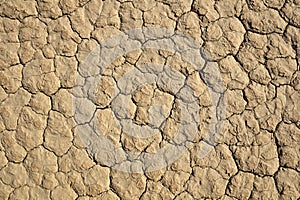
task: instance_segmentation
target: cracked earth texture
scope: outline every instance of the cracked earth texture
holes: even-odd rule
[[[300,199],[300,0],[294,0],[133,0],[129,1],[121,0],[1,0],[0,5],[0,188],[0,199],[40,199],[84,200],[91,199],[112,200],[123,199],[127,200],[168,199],[184,200],[197,199]],[[176,55],[167,51],[154,49],[143,49],[125,54],[112,63],[99,83],[93,106],[97,107],[95,118],[114,145],[134,153],[153,152],[165,146],[175,137],[179,119],[174,95],[166,88],[152,84],[144,85],[133,93],[125,116],[134,120],[137,125],[142,126],[150,123],[151,104],[161,104],[161,116],[168,116],[159,133],[145,139],[131,136],[119,130],[113,117],[110,103],[114,89],[114,81],[119,79],[130,69],[145,63],[167,64],[186,77],[186,84],[190,86],[199,100],[199,127],[186,150],[177,160],[158,170],[133,173],[120,171],[99,162],[88,150],[78,133],[72,101],[78,75],[86,72],[78,70],[91,51],[107,38],[120,32],[145,27],[180,31],[204,47],[204,51],[217,66],[224,88],[221,92],[226,98],[222,129],[211,150],[203,157],[199,156],[199,148],[210,145],[205,134],[211,120],[211,103],[207,86],[193,67]]]

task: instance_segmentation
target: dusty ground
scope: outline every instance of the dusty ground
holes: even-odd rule
[[[2,0],[0,4],[0,179],[0,199],[81,199],[102,199],[106,200],[123,199],[257,199],[298,199],[300,195],[300,0],[172,0],[148,1],[48,0]],[[209,140],[206,132],[212,119],[212,104],[209,97],[209,91],[203,76],[210,77],[216,72],[208,70],[211,65],[206,65],[206,72],[200,76],[191,65],[176,55],[167,51],[147,48],[128,53],[117,59],[106,69],[104,78],[99,82],[97,92],[91,102],[87,94],[84,99],[92,103],[83,103],[83,107],[95,109],[94,117],[103,133],[118,147],[137,154],[154,152],[172,142],[182,118],[178,112],[176,97],[169,88],[156,84],[146,84],[129,94],[129,106],[126,112],[120,108],[117,119],[128,117],[141,127],[151,123],[150,110],[152,104],[162,104],[161,114],[166,119],[156,134],[145,139],[130,136],[116,125],[111,103],[115,84],[128,70],[145,63],[167,64],[187,79],[185,84],[192,88],[200,109],[196,120],[199,125],[194,137],[185,144],[187,148],[178,159],[155,171],[147,170],[141,173],[122,172],[108,164],[100,163],[101,159],[112,160],[100,152],[96,156],[78,133],[78,124],[73,102],[74,97],[80,95],[74,90],[79,73],[87,81],[90,72],[84,63],[89,53],[108,37],[123,31],[141,27],[163,28],[179,31],[189,36],[205,49],[205,53],[215,63],[220,74],[222,83],[217,92],[224,96],[225,109],[222,116],[223,125],[213,143]],[[202,147],[212,147],[204,156],[200,156]],[[123,105],[121,100],[115,105]]]

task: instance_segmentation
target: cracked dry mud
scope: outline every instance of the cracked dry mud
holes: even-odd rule
[[[1,0],[0,5],[0,189],[0,199],[63,199],[140,200],[155,199],[296,199],[300,198],[300,14],[300,0],[294,0],[136,0],[126,1],[72,0]],[[127,71],[139,65],[150,63],[170,66],[183,76],[199,101],[199,128],[187,149],[176,161],[158,170],[141,173],[122,172],[98,162],[88,150],[78,134],[72,99],[77,95],[74,91],[78,74],[89,74],[88,69],[79,70],[90,52],[111,35],[124,31],[143,27],[162,28],[183,32],[201,45],[219,70],[224,88],[220,92],[225,96],[224,125],[211,151],[204,157],[199,156],[200,147],[209,146],[206,131],[211,120],[211,104],[207,85],[191,65],[175,54],[160,49],[143,49],[128,53],[114,61],[107,69],[99,84],[94,104],[85,106],[98,107],[94,117],[99,123],[100,128],[116,146],[137,154],[144,152],[154,152],[172,141],[176,134],[179,118],[174,94],[165,87],[154,84],[145,84],[130,95],[126,113],[121,109],[117,116],[133,119],[140,127],[151,123],[151,106],[159,104],[162,108],[159,114],[166,119],[160,131],[148,138],[139,138],[128,135],[117,127],[111,107],[115,81],[120,79]],[[205,74],[210,77],[215,72],[207,65]],[[122,100],[116,104],[122,105]]]

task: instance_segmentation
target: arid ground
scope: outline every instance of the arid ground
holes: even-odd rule
[[[245,199],[300,199],[300,0],[292,0],[105,0],[0,0],[0,199],[37,200],[86,200],[90,199],[111,200],[142,200]]]

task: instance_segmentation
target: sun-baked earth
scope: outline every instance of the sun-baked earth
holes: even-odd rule
[[[121,0],[0,0],[0,199],[45,200],[93,199],[108,200],[148,200],[237,199],[300,199],[300,0],[133,0],[129,1]],[[90,153],[78,134],[72,101],[77,77],[88,72],[79,70],[90,52],[107,38],[120,32],[143,27],[164,28],[186,34],[201,45],[220,71],[223,87],[220,91],[226,98],[222,129],[211,151],[204,157],[199,156],[201,147],[209,145],[205,134],[210,122],[211,106],[208,89],[201,76],[188,64],[175,54],[160,49],[143,49],[128,53],[117,59],[108,67],[99,83],[94,105],[97,109],[95,116],[106,136],[117,146],[134,153],[153,152],[163,147],[175,137],[180,116],[176,115],[176,102],[174,94],[166,88],[153,84],[144,85],[131,94],[128,112],[119,114],[130,118],[142,126],[150,123],[151,105],[161,104],[161,116],[168,117],[158,133],[146,139],[133,137],[117,128],[110,104],[114,91],[114,84],[130,69],[145,63],[167,64],[186,77],[186,84],[192,88],[199,101],[199,127],[187,150],[174,162],[159,170],[142,173],[132,173],[122,172],[98,162]],[[207,76],[213,75],[207,64]]]

